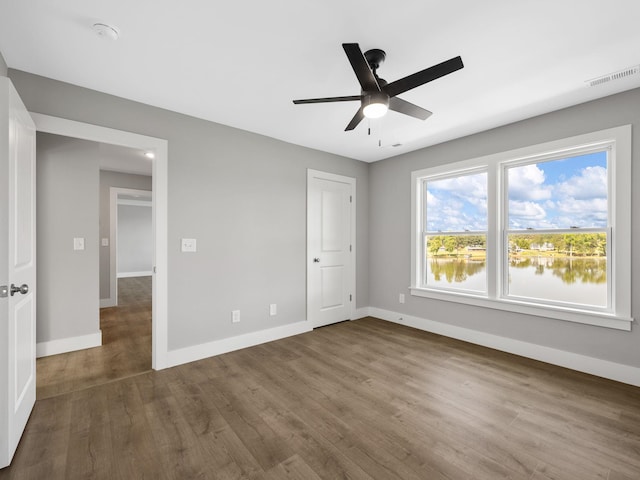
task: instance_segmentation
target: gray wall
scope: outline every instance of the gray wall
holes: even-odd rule
[[[371,306],[546,346],[638,367],[640,366],[640,329],[636,328],[629,332],[523,315],[406,295],[406,304],[398,304],[398,293],[409,293],[407,288],[410,283],[410,176],[412,171],[428,167],[491,154],[521,147],[626,124],[633,124],[633,185],[640,185],[640,89],[552,113],[372,164],[370,171],[370,294]],[[632,314],[636,318],[640,317],[640,252],[637,248],[632,250]],[[633,217],[632,235],[634,239],[640,238],[640,218],[636,213]],[[634,212],[640,211],[640,192],[634,188],[631,207]]]
[[[150,176],[129,174],[102,170],[100,172],[100,238],[110,238],[110,187],[116,187],[152,191],[152,177]],[[100,246],[100,299],[110,299],[110,246],[104,247]]]
[[[118,205],[117,246],[118,251],[117,258],[117,271],[118,275],[130,273],[151,272],[153,264],[153,245],[152,212],[151,206],[129,205]]]
[[[38,272],[37,285],[37,342],[42,342],[92,334],[99,332],[98,231],[98,192],[99,180],[98,147],[95,143],[53,135],[37,133],[37,230],[38,234],[37,251]],[[74,251],[73,246],[73,237],[83,237],[85,241],[85,251]]]
[[[1,52],[0,53],[0,76],[5,76],[6,78],[8,70],[7,65]]]
[[[312,168],[357,178],[357,307],[369,306],[368,235],[368,164],[297,146],[225,126],[201,120],[26,73],[9,69],[9,74],[28,109],[32,111],[166,139],[169,146],[168,185],[169,349],[175,349],[300,321],[306,320],[306,170]],[[197,238],[198,253],[180,253],[180,237]],[[231,324],[231,312],[234,308],[242,310],[242,322]],[[270,318],[267,309],[270,303],[278,303],[278,315]]]

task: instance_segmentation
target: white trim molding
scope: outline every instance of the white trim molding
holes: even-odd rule
[[[102,334],[100,330],[98,332],[91,334],[42,342],[36,344],[36,358],[38,358],[70,352],[90,348],[102,346]]]
[[[362,307],[355,309],[355,310],[351,318],[351,320],[356,320],[370,316],[370,307]]]
[[[152,201],[140,200],[122,199],[118,198],[117,203],[117,205],[135,206],[142,207],[147,207],[151,208],[152,206]]]
[[[371,316],[395,323],[494,349],[532,359],[624,383],[640,387],[640,368],[574,353],[482,332],[457,326],[373,307],[369,307]]]
[[[260,331],[252,332],[224,339],[214,341],[198,345],[168,351],[166,367],[171,367],[234,351],[253,346],[312,331],[311,322],[304,321],[294,323]]]

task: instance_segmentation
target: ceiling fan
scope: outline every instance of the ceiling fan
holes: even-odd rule
[[[361,86],[361,95],[308,99],[294,100],[293,104],[304,104],[355,101],[360,101],[361,105],[353,118],[346,127],[345,131],[353,130],[364,118],[378,118],[384,116],[389,109],[419,119],[424,120],[430,116],[432,112],[397,97],[397,95],[463,68],[464,66],[460,56],[451,59],[390,83],[378,77],[377,70],[386,58],[386,53],[379,49],[370,49],[363,54],[357,43],[342,43],[343,48]]]

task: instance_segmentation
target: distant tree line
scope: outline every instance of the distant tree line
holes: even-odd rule
[[[440,235],[436,236],[432,236],[427,238],[427,249],[430,254],[435,255],[443,248],[446,252],[450,254],[469,247],[477,247],[486,248],[486,236],[482,235]]]
[[[542,245],[551,246],[550,250],[570,256],[574,255],[579,256],[606,256],[607,238],[606,233],[560,233],[556,234],[548,233],[543,234],[524,234],[510,235],[509,239],[510,243],[510,248],[514,246],[524,250],[539,249]]]
[[[606,256],[607,238],[606,233],[532,233],[530,234],[514,234],[509,236],[509,247],[512,253],[522,250],[543,250],[569,256]],[[427,252],[433,256],[443,252],[450,254],[459,254],[461,250],[469,250],[475,248],[486,249],[486,235],[439,235],[427,237]]]

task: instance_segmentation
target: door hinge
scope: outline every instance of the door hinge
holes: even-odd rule
[[[353,199],[351,195],[350,194],[350,202],[351,204]]]
[[[350,294],[350,302],[352,302],[352,294]]]
[[[350,245],[349,251],[352,252],[352,245]]]

